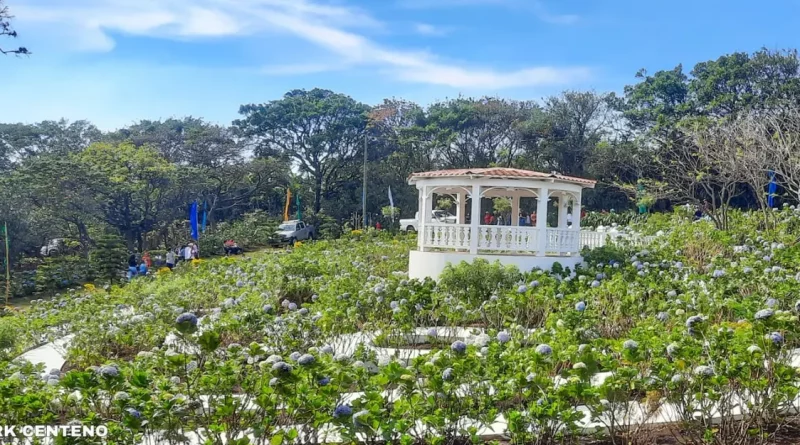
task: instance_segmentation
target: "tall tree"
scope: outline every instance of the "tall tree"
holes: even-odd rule
[[[4,4],[4,0],[0,0],[0,36],[15,38],[17,37],[17,33],[11,25],[11,20],[13,17],[10,13],[8,7]],[[5,54],[30,54],[27,48],[22,46],[12,49],[5,49],[0,45],[0,53]]]
[[[470,98],[459,98],[434,104],[428,109],[427,129],[434,137],[435,149],[444,167],[454,168],[477,167],[485,167],[493,165],[511,166],[522,149],[521,130],[530,117],[531,113],[537,106],[530,102],[522,102],[491,98],[474,99]]]
[[[82,120],[72,122],[62,119],[58,121],[43,121],[32,125],[22,124],[0,124],[0,170],[12,164],[25,158],[42,154],[55,154],[63,156],[83,150],[92,143],[100,140],[102,136],[100,130],[88,121]]]
[[[141,249],[143,245],[143,234],[156,228],[160,221],[169,221],[182,216],[185,202],[176,198],[176,193],[181,190],[176,185],[176,167],[170,163],[154,149],[146,146],[138,147],[126,142],[118,144],[96,143],[74,157],[86,174],[86,183],[95,201],[101,209],[101,213],[105,223],[115,228],[125,236],[129,248],[137,247]]]
[[[313,209],[315,213],[320,211],[325,194],[333,195],[360,176],[359,161],[363,152],[363,143],[367,121],[368,106],[357,102],[350,97],[327,90],[315,89],[310,91],[295,90],[288,93],[281,99],[262,104],[243,105],[239,110],[244,119],[236,120],[234,124],[244,136],[251,138],[254,145],[254,154],[259,157],[269,157],[277,154],[289,157],[303,174],[307,175],[311,181],[314,201]]]

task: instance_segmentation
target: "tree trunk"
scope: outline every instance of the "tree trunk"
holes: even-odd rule
[[[314,212],[315,214],[319,213],[321,208],[322,182],[322,175],[319,174],[315,176],[314,203]]]

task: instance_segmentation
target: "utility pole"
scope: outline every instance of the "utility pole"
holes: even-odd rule
[[[363,174],[362,197],[363,229],[366,230],[367,228],[367,211],[366,198],[367,176],[367,144],[368,144],[366,131],[365,130],[364,139],[364,147]]]

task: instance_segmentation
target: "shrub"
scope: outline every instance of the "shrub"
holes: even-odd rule
[[[523,276],[515,266],[504,266],[498,262],[492,263],[482,259],[476,259],[471,263],[464,262],[455,266],[449,265],[440,276],[439,285],[444,292],[449,293],[454,297],[465,300],[473,304],[479,304],[483,301],[488,300],[493,294],[502,290],[512,288]]]

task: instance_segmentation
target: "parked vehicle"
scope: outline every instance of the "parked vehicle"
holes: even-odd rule
[[[432,215],[431,222],[435,222],[453,224],[457,224],[457,217],[446,211],[442,210],[433,210]],[[402,231],[415,232],[418,230],[419,212],[417,212],[414,219],[400,219],[400,228]]]
[[[56,255],[60,253],[64,250],[65,244],[63,239],[52,239],[45,245],[41,247],[40,252],[41,255],[47,257]]]
[[[295,220],[283,222],[279,227],[277,232],[278,240],[281,244],[292,244],[296,241],[303,241],[311,239],[316,239],[316,231],[314,227],[310,225],[306,225],[303,221]]]

